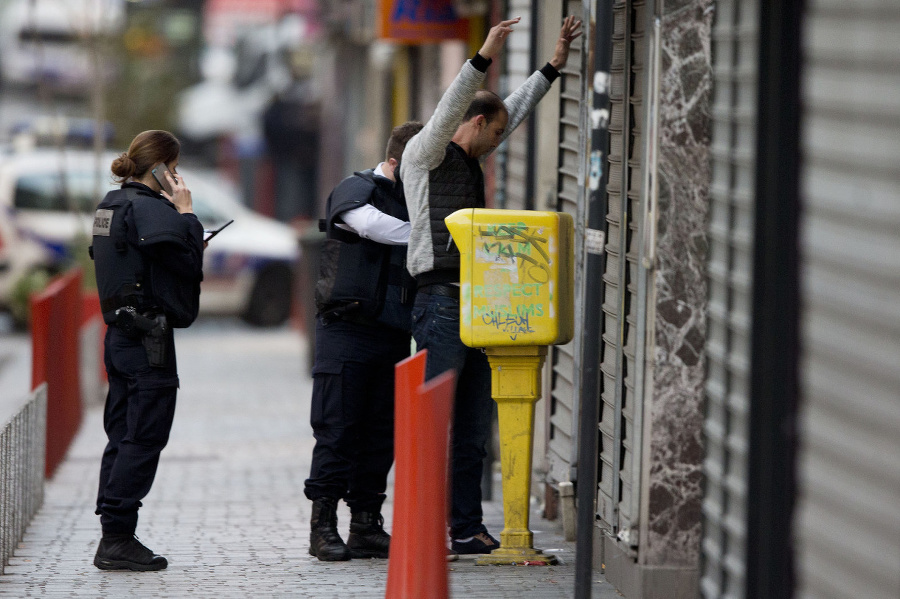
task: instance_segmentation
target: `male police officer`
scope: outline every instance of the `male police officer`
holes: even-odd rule
[[[96,512],[100,517],[103,534],[93,563],[103,570],[162,570],[168,562],[145,547],[134,536],[141,499],[148,493],[154,479],[161,450],[166,445],[173,420],[178,379],[172,327],[187,327],[197,317],[204,245],[202,227],[193,212],[190,192],[176,173],[180,144],[168,131],[147,131],[137,136],[128,151],[114,161],[111,169],[123,185],[106,196],[96,210],[91,248],[104,320],[108,325],[105,341],[105,363],[110,384],[103,418],[108,442],[102,458]]]
[[[405,268],[406,244],[409,234],[408,217],[398,174],[399,161],[408,139],[421,129],[421,123],[409,122],[394,128],[387,147],[385,160],[374,169],[356,173],[340,183],[328,198],[324,226],[328,236],[322,252],[320,274],[316,290],[318,311],[311,420],[316,441],[310,475],[305,484],[305,495],[313,501],[309,553],[326,562],[365,557],[388,558],[390,537],[383,529],[381,511],[388,474],[393,461],[394,392],[394,364],[410,355],[410,316],[416,285]],[[346,545],[337,532],[336,508],[338,499],[345,499],[351,511],[350,533]]]

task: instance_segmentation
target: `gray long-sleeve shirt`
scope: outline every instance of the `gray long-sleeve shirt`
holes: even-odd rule
[[[407,258],[407,268],[414,277],[434,269],[434,254],[431,225],[429,216],[430,206],[429,173],[440,166],[444,159],[447,149],[477,91],[485,79],[485,73],[474,66],[471,61],[466,61],[458,75],[443,95],[434,113],[422,130],[409,141],[403,154],[400,166],[411,224]],[[550,88],[551,82],[542,71],[536,71],[520,87],[503,101],[510,116],[503,136],[504,140],[529,114]]]

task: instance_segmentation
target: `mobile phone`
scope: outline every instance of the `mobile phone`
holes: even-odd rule
[[[204,241],[208,241],[214,237],[226,227],[235,221],[232,219],[227,222],[217,229],[213,230],[204,230]]]
[[[168,180],[165,175],[167,173],[171,174],[171,172],[165,163],[161,163],[151,170],[151,174],[160,186],[169,196],[173,196],[173,190]]]

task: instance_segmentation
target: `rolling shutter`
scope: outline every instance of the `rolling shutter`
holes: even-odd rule
[[[727,597],[737,599],[744,597],[746,547],[749,384],[749,337],[752,291],[752,274],[756,115],[759,3],[753,0],[720,0],[716,6],[712,51],[714,76],[712,112],[712,179],[710,192],[709,259],[709,295],[706,350],[707,364],[704,474],[706,481],[703,505],[704,533],[702,544],[703,562],[701,592],[703,597]]]
[[[896,162],[900,151],[900,36],[900,13],[894,0],[820,0],[807,3],[804,40],[801,196],[801,337],[798,499],[793,531],[797,544],[796,597],[865,597],[869,599],[896,599],[900,594],[900,435],[900,237],[900,171]]]
[[[556,210],[573,214],[576,230],[575,248],[582,248],[584,244],[585,202],[588,137],[587,122],[587,82],[584,76],[586,57],[583,52],[585,36],[581,36],[572,44],[568,61],[559,83],[561,92],[559,132],[558,199]],[[579,378],[582,337],[577,333],[582,316],[576,314],[576,335],[573,341],[565,345],[551,347],[548,359],[550,366],[550,412],[548,432],[548,478],[550,482],[575,481],[577,414],[577,407],[581,386]],[[583,24],[589,23],[589,12],[581,1],[568,0],[559,15],[561,23],[563,15],[582,15]],[[575,249],[575,273],[583,273],[583,253]],[[576,276],[575,298],[583,298],[582,277]]]
[[[496,203],[498,208],[521,210],[526,208],[526,191],[528,178],[535,174],[527,172],[529,128],[531,124],[531,119],[525,119],[507,139],[498,156],[498,167],[502,167],[503,179],[498,185]],[[511,91],[517,89],[531,74],[529,32],[532,26],[531,20],[535,18],[531,11],[530,0],[509,0],[506,19],[521,15],[523,20],[516,27],[518,33],[509,37],[503,55],[505,66],[501,97],[506,97]]]
[[[639,465],[634,458],[636,433],[641,424],[635,422],[636,406],[642,399],[635,395],[638,312],[637,291],[639,273],[641,212],[643,132],[644,108],[643,104],[646,10],[644,1],[615,2],[613,9],[613,50],[611,68],[610,107],[606,231],[603,314],[604,320],[601,355],[602,386],[599,429],[598,516],[630,552],[637,544],[636,526],[638,517]]]

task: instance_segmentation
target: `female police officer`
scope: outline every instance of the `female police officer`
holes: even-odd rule
[[[158,570],[167,567],[167,560],[148,549],[134,536],[141,499],[148,493],[153,482],[161,450],[166,445],[173,419],[178,381],[172,328],[189,326],[197,316],[204,244],[202,226],[192,211],[191,193],[175,170],[179,159],[180,143],[170,132],[145,130],[134,139],[128,151],[114,160],[111,169],[122,188],[108,193],[95,212],[92,251],[104,320],[108,325],[105,341],[105,363],[110,385],[103,418],[108,442],[102,458],[96,512],[100,517],[103,535],[93,562],[99,569]]]

